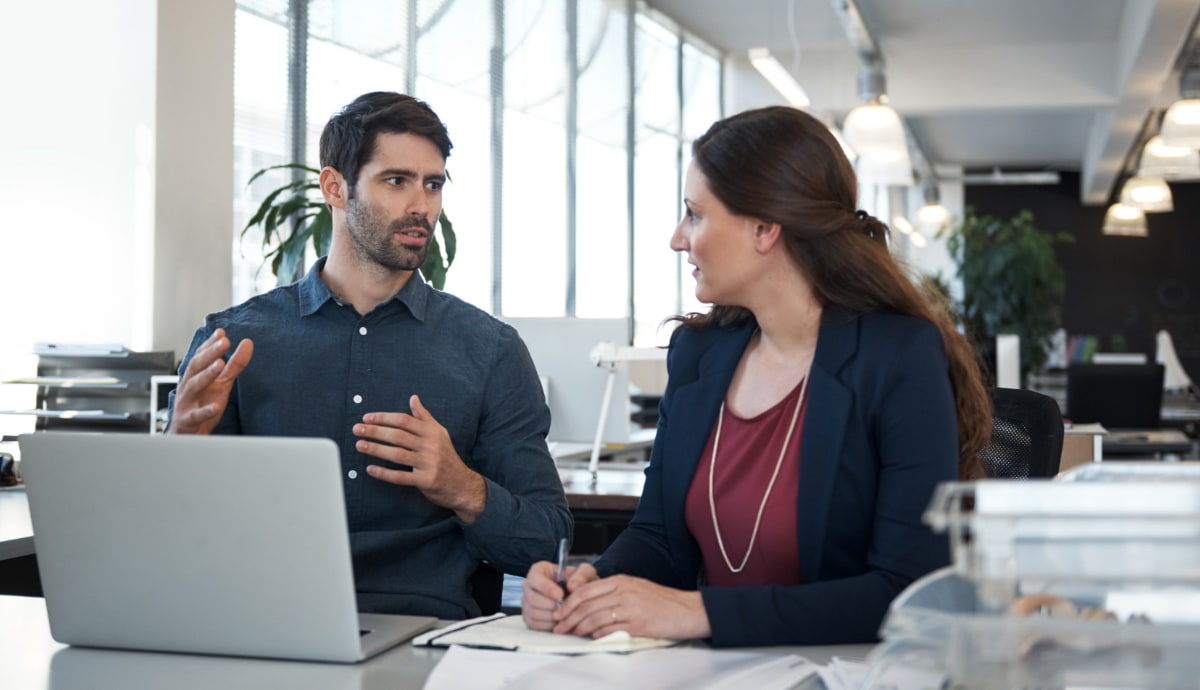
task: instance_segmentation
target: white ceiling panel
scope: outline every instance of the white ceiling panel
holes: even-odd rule
[[[984,169],[996,168],[1081,170],[1081,199],[1091,204],[1107,201],[1148,116],[1162,109],[1178,96],[1178,59],[1194,30],[1200,0],[856,0],[858,9],[885,62],[889,97],[932,163]],[[858,101],[856,77],[861,61],[847,37],[833,0],[650,0],[650,4],[717,48],[739,56],[751,47],[766,46],[795,74],[814,100],[812,110],[841,118]]]

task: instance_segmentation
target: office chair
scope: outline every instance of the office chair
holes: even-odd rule
[[[479,605],[482,615],[490,615],[501,611],[504,575],[501,571],[487,563],[481,563],[469,579],[472,590],[472,596]]]
[[[1003,479],[1024,479],[1053,477],[1058,471],[1063,446],[1064,426],[1061,412],[1056,401],[1051,397],[1025,389],[996,388],[988,390],[993,409],[992,433],[989,441],[978,456],[988,478]]]

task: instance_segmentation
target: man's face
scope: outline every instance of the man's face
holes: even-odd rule
[[[414,134],[379,133],[376,139],[374,155],[361,169],[353,198],[348,199],[346,207],[346,222],[349,236],[362,257],[391,270],[406,271],[417,270],[424,262],[432,236],[434,223],[440,214],[445,173],[445,162],[438,147],[427,139]]]

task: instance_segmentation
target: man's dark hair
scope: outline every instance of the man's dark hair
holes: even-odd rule
[[[410,133],[426,138],[438,147],[444,159],[448,157],[452,146],[445,127],[433,110],[424,102],[408,95],[392,92],[372,92],[359,97],[333,115],[327,123],[320,138],[320,162],[322,167],[331,167],[341,173],[348,187],[348,196],[352,197],[362,167],[373,155],[378,134],[382,132],[399,134]]]

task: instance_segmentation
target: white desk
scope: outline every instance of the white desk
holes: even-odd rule
[[[439,649],[415,648],[406,643],[361,664],[348,665],[90,649],[66,647],[51,639],[43,599],[0,595],[0,686],[7,690],[59,690],[195,688],[317,690],[419,690],[445,651]],[[808,647],[783,647],[754,650],[799,654],[817,663],[826,663],[834,656],[864,658],[871,648],[869,644]]]

